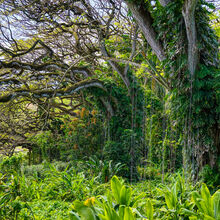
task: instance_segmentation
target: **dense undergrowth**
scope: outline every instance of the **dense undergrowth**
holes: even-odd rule
[[[158,171],[155,168],[149,171],[150,168],[146,169],[145,179],[137,183],[130,184],[124,179],[119,178],[115,176],[123,166],[119,164],[115,167],[111,166],[111,161],[107,163],[92,157],[90,161],[84,162],[67,163],[61,162],[49,163],[45,162],[42,164],[29,166],[22,161],[22,157],[13,156],[12,158],[2,160],[1,164],[0,183],[0,219],[6,220],[11,219],[59,219],[112,220],[153,219],[216,219],[220,219],[220,192],[217,188],[209,190],[207,186],[201,182],[193,183],[184,173],[168,174],[164,175],[164,183],[161,183],[161,177],[160,173],[153,174]]]

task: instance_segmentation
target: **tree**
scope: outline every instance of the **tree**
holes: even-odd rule
[[[127,155],[124,161],[129,167],[132,162],[131,170],[135,169],[138,153],[136,152],[139,140],[135,141],[133,133],[138,133],[138,137],[142,136],[141,125],[143,115],[141,90],[133,74],[133,70],[129,66],[130,61],[116,59],[112,55],[118,53],[120,57],[122,54],[132,60],[143,42],[141,40],[137,46],[138,37],[140,39],[138,30],[132,19],[126,17],[126,8],[124,4],[107,1],[103,4],[100,0],[92,3],[88,1],[76,1],[72,2],[66,1],[52,1],[49,8],[48,2],[44,1],[35,2],[31,1],[4,1],[2,4],[2,18],[3,22],[2,31],[2,43],[0,47],[2,53],[3,59],[0,64],[3,71],[1,77],[1,84],[5,86],[2,90],[3,94],[0,98],[1,102],[7,102],[21,96],[31,99],[37,99],[41,102],[58,97],[67,99],[72,97],[76,94],[75,102],[86,101],[96,99],[96,102],[106,113],[110,128],[107,151],[111,151],[116,155],[115,162],[121,161],[120,155]],[[21,25],[25,26],[24,33],[25,39],[15,39],[13,33],[16,27],[12,28],[13,24],[18,26]],[[114,144],[116,152],[111,149]],[[102,11],[97,10],[98,7],[102,8]],[[3,34],[3,30],[7,30],[6,34]],[[131,179],[133,175],[134,171],[131,171]],[[135,118],[134,113],[140,116]],[[82,89],[86,89],[87,91],[81,92]],[[38,31],[31,32],[30,29]],[[118,60],[123,62],[118,64]],[[139,107],[139,113],[136,112]],[[138,67],[142,66],[137,63]]]
[[[184,120],[181,127],[185,127],[185,138],[189,142],[184,145],[188,158],[188,162],[192,163],[194,169],[201,169],[203,165],[208,163],[213,167],[217,167],[217,158],[219,154],[220,144],[219,115],[219,95],[220,87],[217,83],[219,76],[217,68],[219,67],[217,38],[210,26],[209,20],[210,8],[213,9],[213,5],[206,1],[192,0],[179,1],[165,0],[156,1],[155,5],[151,5],[151,1],[147,2],[141,1],[127,1],[127,4],[133,15],[153,53],[157,56],[157,65],[161,66],[165,73],[165,77],[169,85],[169,91],[174,97],[174,111],[178,111],[177,117]]]
[[[6,0],[1,3],[2,31],[0,48],[2,52],[0,65],[3,70],[1,74],[1,84],[4,84],[3,94],[0,98],[0,102],[7,102],[19,96],[43,100],[58,97],[69,97],[76,93],[79,99],[84,100],[84,96],[91,97],[95,95],[98,103],[102,103],[106,110],[108,116],[112,121],[111,125],[112,139],[114,146],[110,145],[109,149],[119,149],[130,141],[130,147],[121,149],[123,153],[129,151],[130,169],[132,178],[134,168],[138,160],[138,154],[142,131],[144,98],[140,83],[136,78],[136,72],[141,69],[150,74],[144,78],[156,81],[162,89],[162,96],[169,98],[174,119],[179,122],[177,126],[183,130],[185,146],[186,164],[191,163],[195,170],[199,169],[206,163],[210,163],[212,167],[217,166],[216,155],[219,155],[220,144],[219,131],[219,86],[217,82],[218,54],[218,46],[217,39],[209,23],[209,17],[211,4],[202,0],[193,0],[177,1],[167,0],[147,1],[141,0],[135,1],[131,0],[122,2],[117,0],[95,1],[84,0],[74,1],[32,1]],[[16,38],[14,31],[21,27],[24,31],[18,31]],[[84,88],[88,92],[80,92]],[[118,129],[122,123],[122,129]],[[117,156],[117,151],[113,153]],[[119,142],[115,143],[118,138]]]
[[[30,104],[31,103],[19,101],[21,102],[16,102],[12,104],[1,104],[0,117],[0,147],[1,153],[8,156],[12,156],[14,152],[16,147],[23,147],[32,150],[33,146],[29,138],[37,134],[41,128],[43,123],[32,108]]]

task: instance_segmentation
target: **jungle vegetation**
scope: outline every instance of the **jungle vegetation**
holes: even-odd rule
[[[142,219],[219,219],[220,207],[220,75],[219,67],[220,7],[218,1],[204,0],[1,0],[0,5],[0,179],[0,219],[94,219],[117,220]]]

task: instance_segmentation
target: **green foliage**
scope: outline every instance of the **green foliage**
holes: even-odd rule
[[[104,128],[105,133],[100,133],[106,137],[103,143],[102,156],[106,160],[110,161],[111,159],[113,164],[121,163],[126,165],[119,174],[129,178],[131,159],[131,149],[135,152],[133,160],[135,163],[133,167],[134,171],[134,179],[137,178],[136,165],[139,161],[140,155],[140,145],[144,135],[141,128],[141,125],[143,121],[143,106],[144,102],[143,90],[140,85],[138,81],[135,77],[131,71],[129,71],[129,80],[131,83],[132,94],[135,98],[134,97],[135,107],[130,95],[129,95],[126,87],[125,89],[122,85],[121,79],[116,82],[110,77],[106,77],[106,76],[102,79],[105,86],[107,92],[96,88],[89,88],[86,92],[86,94],[92,94],[92,99],[87,99],[94,105],[96,105],[99,110],[107,116],[104,122]],[[113,109],[114,113],[113,117],[109,117],[109,114],[106,108],[100,100],[100,96],[110,103]]]
[[[70,209],[70,204],[66,202],[60,201],[43,201],[40,200],[29,203],[28,202],[28,206],[23,208],[20,212],[19,214],[19,218],[17,218],[23,220],[34,219],[40,219],[51,220],[53,219],[58,220],[62,219],[63,220],[69,220],[69,215],[68,213]]]
[[[51,123],[51,129],[48,131],[39,133],[34,137],[30,140],[36,145],[32,152],[32,157],[34,157],[33,163],[40,163],[45,160],[52,162],[53,160],[70,161],[78,159],[84,159],[84,158],[94,154],[99,155],[101,154],[101,147],[103,140],[103,133],[104,131],[101,125],[102,121],[101,115],[94,109],[90,110],[83,107],[84,108],[75,111],[75,117],[66,117],[54,120]]]
[[[9,174],[16,172],[19,172],[21,168],[22,162],[24,156],[21,154],[17,155],[14,155],[10,157],[6,157],[1,161],[0,165],[0,169],[2,173]]]
[[[23,165],[21,169],[22,173],[27,177],[41,179],[45,179],[50,171],[51,169],[51,164],[45,161],[43,163],[36,165],[32,165],[26,166],[28,165]],[[60,172],[65,170],[67,171],[71,167],[70,163],[67,162],[55,161],[52,164],[52,165],[56,170]]]
[[[214,187],[214,189],[220,186],[220,174],[217,169],[213,169],[208,165],[206,165],[206,167],[205,165],[200,173],[200,177],[201,177],[203,182],[207,184],[209,187],[209,188],[213,189]]]
[[[137,169],[141,180],[142,179],[146,179],[144,180],[148,179],[152,180],[157,179],[161,179],[161,175],[160,170],[154,163],[154,165],[150,165],[150,164],[144,167],[137,166],[139,167]]]
[[[146,202],[146,213],[147,217],[149,220],[153,220],[154,218],[153,219],[154,210],[151,200],[148,199]]]
[[[122,205],[129,206],[131,201],[131,189],[126,187],[125,185],[124,187],[116,176],[114,176],[111,181],[111,185],[112,193],[115,199],[119,205]]]
[[[146,199],[144,193],[135,197],[133,196],[134,192],[128,187],[123,184],[118,178],[114,176],[111,181],[111,192],[108,192],[106,197],[101,196],[101,197],[87,199],[84,203],[79,201],[74,201],[73,210],[71,213],[73,219],[85,219],[87,215],[92,219],[114,220],[115,219],[121,220],[130,219],[140,219],[144,218],[151,219],[191,219],[219,219],[219,208],[220,204],[219,191],[211,196],[208,189],[204,183],[201,188],[201,193],[192,190],[195,188],[185,182],[185,179],[180,176],[177,179],[170,187],[157,188],[153,197],[157,199]],[[162,194],[165,199],[165,203],[161,196]]]
[[[142,159],[147,159],[141,157],[146,149],[146,143],[151,141],[153,155],[152,159],[155,163],[161,160],[161,152],[162,126],[161,119],[163,110],[162,105],[161,96],[157,97],[149,88],[145,90],[141,87],[138,80],[129,72],[133,96],[133,102],[128,94],[126,89],[108,79],[105,79],[105,86],[109,92],[108,94],[96,88],[90,88],[86,93],[93,94],[93,100],[88,99],[96,108],[101,110],[99,113],[95,110],[88,110],[92,107],[84,107],[75,111],[76,117],[64,117],[61,121],[53,120],[51,123],[51,131],[41,133],[31,140],[38,146],[32,150],[31,159],[33,163],[38,163],[46,160],[51,162],[54,160],[71,161],[76,160],[86,160],[91,155],[95,155],[105,161],[112,161],[113,166],[120,163],[125,165],[118,174],[130,178],[131,168],[133,175],[132,179],[138,179],[138,174],[136,168],[140,163]],[[107,115],[106,109],[100,101],[98,97],[103,97],[110,101],[114,111],[114,115],[110,118],[105,119],[104,128],[103,127],[103,116],[101,116],[101,111]],[[147,116],[147,135],[143,129],[144,123],[143,118],[145,113]],[[146,141],[143,139],[146,134]],[[163,94],[163,90],[158,92]],[[94,115],[91,113],[96,111]],[[110,172],[105,168],[106,172]],[[147,104],[147,107],[143,106]]]
[[[90,157],[88,161],[85,162],[85,166],[89,169],[88,172],[91,172],[91,175],[96,176],[96,180],[102,183],[105,183],[109,181],[113,176],[118,174],[123,170],[124,166],[123,164],[119,163],[113,164],[112,160],[108,161],[109,160],[99,160],[95,155],[94,157]]]
[[[190,219],[204,219],[213,220],[217,219],[218,220],[220,217],[220,192],[219,190],[217,191],[211,196],[209,190],[205,184],[204,185],[203,183],[201,188],[200,193],[196,192],[197,191],[192,192],[192,201],[193,205],[197,207],[199,209],[196,211],[191,211],[183,209],[182,212],[191,216]]]
[[[17,157],[5,158],[1,164],[0,189],[0,215],[4,219],[74,219],[102,220],[165,219],[219,219],[219,190],[212,196],[206,185],[202,185],[201,190],[181,176],[175,177],[171,180],[165,172],[172,171],[181,166],[183,158],[192,170],[197,171],[208,161],[212,161],[208,154],[217,156],[218,148],[220,101],[219,71],[216,67],[218,63],[217,51],[218,45],[216,36],[209,26],[209,12],[207,8],[213,8],[210,4],[203,0],[199,0],[197,6],[195,14],[200,63],[194,77],[187,72],[187,41],[182,10],[183,1],[172,1],[168,7],[162,7],[157,0],[154,7],[147,1],[140,0],[135,4],[142,5],[150,11],[157,36],[164,48],[167,59],[160,63],[145,41],[138,38],[138,42],[146,48],[137,48],[142,51],[135,55],[132,60],[146,67],[146,60],[150,60],[148,67],[157,71],[167,80],[171,90],[169,91],[156,84],[156,80],[150,77],[145,68],[141,68],[135,73],[129,66],[128,77],[131,86],[127,89],[118,74],[106,65],[92,68],[105,86],[106,91],[98,88],[90,88],[83,93],[82,104],[70,117],[62,117],[50,119],[46,129],[31,139],[36,144],[29,155],[30,163],[35,164],[48,161],[38,165],[21,166],[21,160]],[[131,38],[128,34],[122,34],[118,36],[110,34],[104,41],[108,51],[113,57],[131,60]],[[208,167],[204,167],[201,177],[214,192],[219,184],[219,168],[213,170]],[[144,181],[137,184],[137,189],[133,189],[122,181],[116,174],[135,180],[139,177]],[[114,113],[112,118],[100,98],[105,99],[111,106]],[[181,151],[184,144],[188,161],[182,156]],[[114,26],[122,28],[123,23],[117,22]],[[45,57],[41,60],[46,64],[49,58]],[[126,64],[118,63],[119,68],[123,68]],[[42,116],[44,114],[41,108],[38,113]],[[80,67],[86,63],[81,60]],[[66,86],[68,82],[63,82],[62,86]],[[107,182],[111,179],[110,187]],[[159,183],[162,178],[163,184]]]
[[[99,193],[104,192],[107,186],[99,184],[96,180],[95,176],[89,179],[86,178],[84,174],[76,171],[72,168],[67,168],[63,171],[58,171],[59,167],[56,162],[54,165],[46,163],[39,168],[39,165],[32,165],[30,170],[23,166],[21,174],[16,173],[8,178],[2,175],[0,179],[0,216],[5,216],[5,219],[12,218],[25,219],[29,219],[33,217],[33,214],[36,218],[43,216],[42,218],[49,219],[54,219],[55,217],[58,219],[68,219],[68,214],[67,209],[69,209],[70,205],[67,201],[73,201],[77,199],[83,200]],[[42,209],[43,206],[47,206],[47,210]],[[56,208],[61,210],[56,213]],[[32,170],[32,176],[30,173]]]
[[[73,207],[75,212],[71,212],[75,218],[77,212],[79,215],[78,219],[89,219],[85,217],[89,216],[91,220],[95,219],[104,220],[125,220],[129,219],[134,220],[140,213],[136,209],[137,205],[140,200],[145,194],[140,194],[139,196],[133,197],[131,188],[126,186],[115,176],[111,179],[111,192],[108,192],[107,197],[102,196],[97,199],[93,198],[88,199],[84,203],[79,201],[75,201]]]
[[[100,184],[98,176],[94,166],[99,166],[93,158],[89,166],[85,164],[84,172],[78,171],[82,168],[82,164],[77,168],[76,164],[74,169],[68,165],[64,171],[62,166],[61,171],[58,170],[60,166],[58,162],[53,164],[45,163],[41,166],[41,175],[35,175],[40,170],[39,165],[31,165],[32,175],[28,172],[23,172],[28,169],[23,165],[20,173],[15,173],[6,178],[6,176],[1,174],[0,179],[0,215],[2,220],[13,219],[45,219],[49,220],[56,219],[83,219],[106,220],[149,219],[209,219],[218,219],[219,211],[219,190],[211,195],[205,184],[202,184],[201,189],[199,189],[200,184],[194,185],[182,175],[165,175],[164,184],[157,180],[147,180],[131,185],[126,184],[123,179],[113,176],[109,184]],[[91,177],[88,173],[93,173]]]
[[[204,161],[210,161],[214,160],[215,166],[218,170],[218,167],[217,163],[218,159],[217,151],[219,144],[218,139],[214,138],[217,134],[219,117],[219,107],[220,105],[218,95],[220,86],[216,85],[216,79],[218,76],[218,70],[212,67],[208,67],[204,65],[201,65],[193,78],[192,79],[188,73],[184,78],[184,84],[177,90],[172,90],[172,111],[173,117],[178,118],[179,125],[185,128],[185,133],[183,136],[185,140],[188,140],[192,143],[193,137],[196,142],[193,146],[188,146],[187,153],[185,154],[191,155],[187,162],[194,157],[192,154],[192,150],[194,150],[194,155],[197,155],[197,161],[192,162],[192,166],[194,169],[201,170],[203,163],[207,163]],[[209,155],[214,155],[215,159],[209,158]],[[204,155],[199,159],[198,155],[200,154]],[[208,156],[206,148],[210,153]],[[188,139],[191,134],[191,140]]]
[[[195,173],[202,168],[203,164],[214,160],[212,166],[218,167],[216,163],[218,159],[216,155],[219,147],[219,139],[217,138],[219,130],[219,87],[218,83],[219,69],[219,55],[218,48],[219,46],[218,39],[210,25],[214,23],[209,20],[213,16],[214,5],[203,0],[198,0],[195,12],[195,19],[198,45],[199,61],[195,75],[191,76],[187,70],[187,49],[188,42],[186,37],[186,31],[184,21],[182,14],[183,1],[172,1],[167,7],[161,7],[158,0],[155,7],[149,7],[147,3],[142,2],[150,11],[154,20],[153,26],[158,34],[158,39],[161,40],[167,59],[156,65],[161,67],[164,71],[165,78],[169,81],[172,88],[168,95],[169,99],[165,100],[163,107],[170,110],[169,118],[174,122],[168,122],[177,124],[176,128],[182,130],[184,134],[180,134],[184,140],[188,140],[183,153],[183,158],[186,164],[190,163]],[[206,152],[205,148],[209,151],[214,158],[209,158]],[[198,157],[202,154],[202,158]],[[153,59],[151,55],[148,56]],[[193,146],[190,145],[194,142]],[[192,152],[194,150],[194,156]]]

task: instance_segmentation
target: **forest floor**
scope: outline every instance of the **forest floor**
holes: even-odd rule
[[[4,220],[17,219],[40,219],[45,220],[80,219],[97,220],[95,219],[122,220],[127,220],[129,215],[133,219],[190,219],[219,219],[219,213],[220,192],[217,187],[209,186],[209,188],[202,182],[194,182],[182,172],[176,173],[166,173],[164,176],[164,183],[162,183],[162,177],[160,173],[149,172],[145,174],[145,179],[132,184],[129,184],[125,179],[114,177],[107,183],[103,183],[103,178],[100,173],[95,173],[92,169],[82,170],[77,170],[78,168],[63,162],[57,162],[52,164],[46,163],[31,166],[25,165],[17,167],[3,161],[1,162],[0,185],[0,219]],[[122,215],[122,206],[124,210]]]

